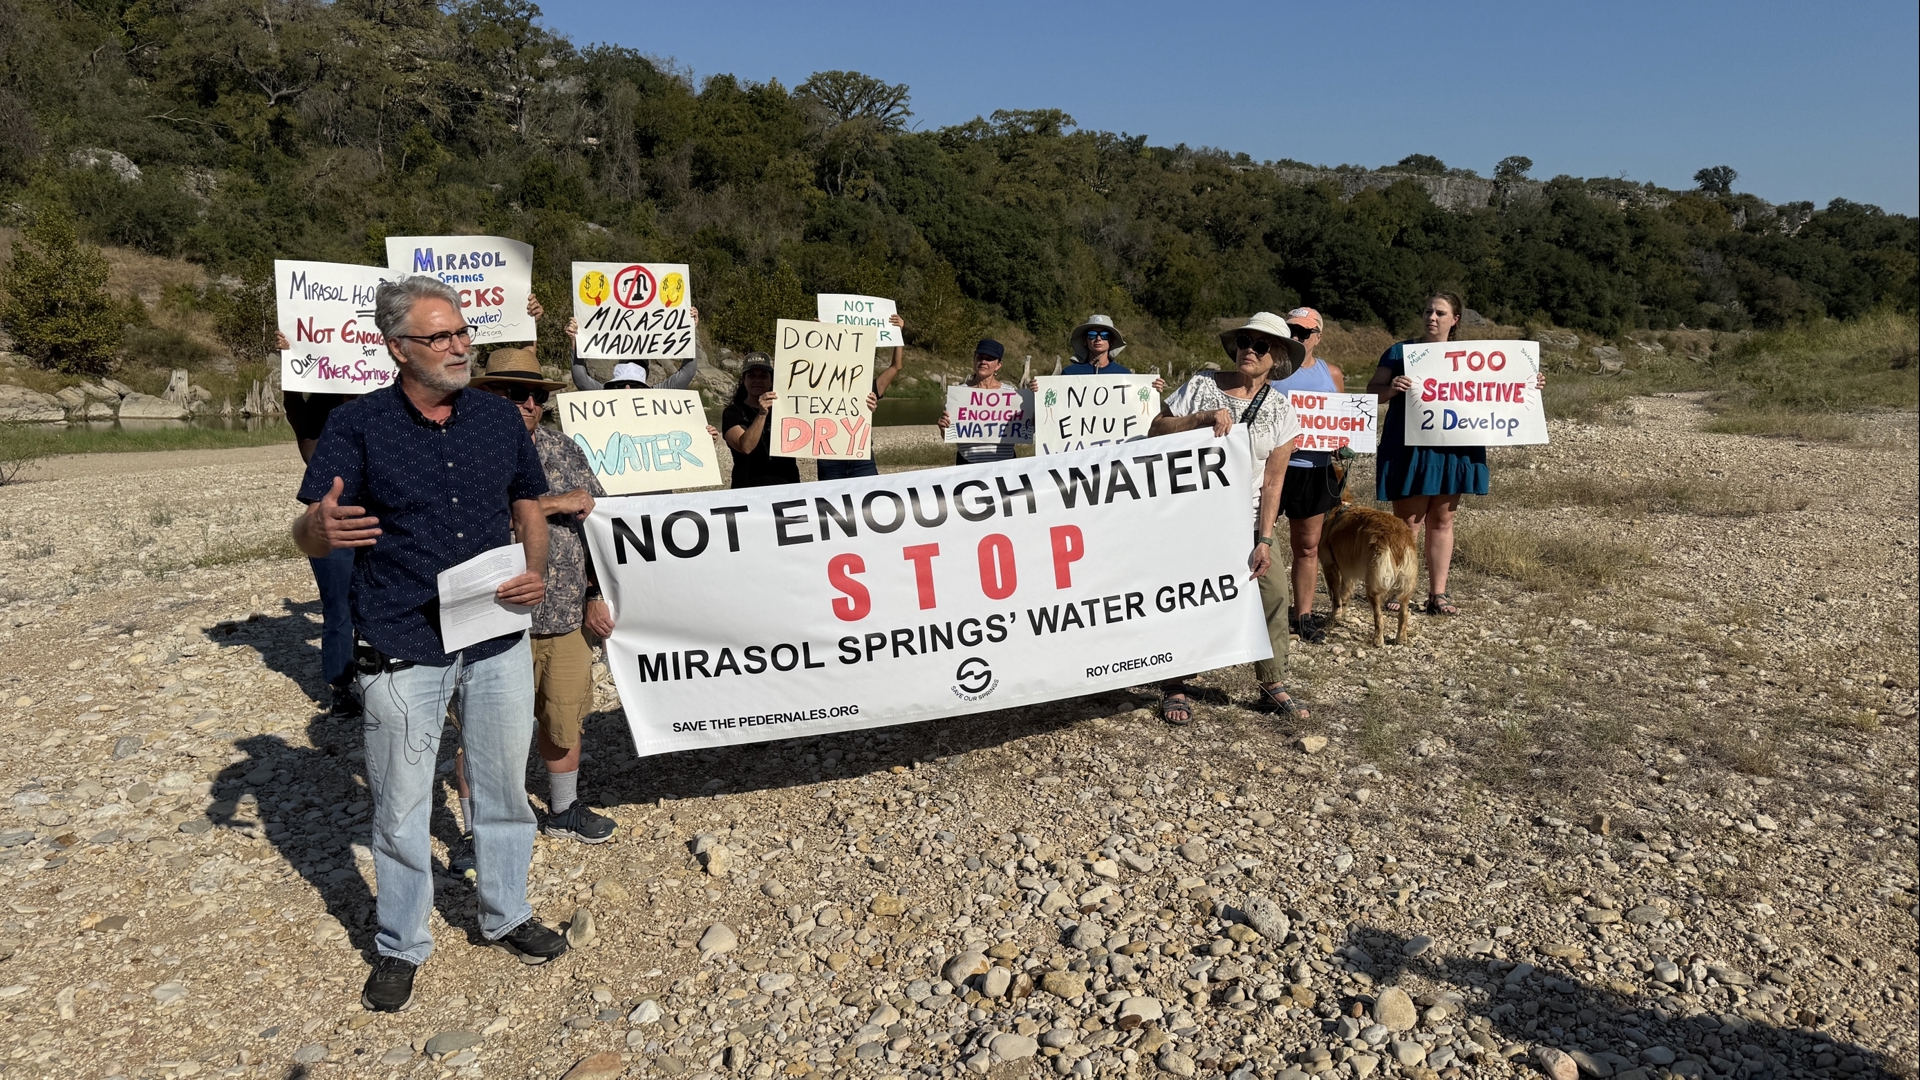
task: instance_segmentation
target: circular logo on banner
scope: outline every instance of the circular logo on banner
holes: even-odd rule
[[[971,699],[983,696],[993,687],[995,682],[991,668],[987,661],[978,657],[968,657],[955,670],[955,692]]]
[[[685,297],[686,288],[684,276],[677,271],[669,273],[662,279],[660,293],[662,306],[670,308],[677,307]]]
[[[613,282],[613,297],[623,308],[634,309],[645,307],[653,302],[658,292],[658,285],[653,275],[645,266],[631,265],[619,270]]]
[[[604,273],[597,271],[590,271],[581,277],[578,289],[578,294],[582,302],[595,307],[602,305],[608,297],[610,289],[610,282]]]

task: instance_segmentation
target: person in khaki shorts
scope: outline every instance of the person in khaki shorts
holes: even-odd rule
[[[566,384],[544,378],[532,348],[504,348],[489,354],[484,373],[471,379],[474,387],[506,398],[518,408],[532,438],[551,492],[541,498],[540,509],[547,519],[549,551],[545,599],[532,615],[531,644],[535,685],[535,742],[549,774],[549,813],[543,829],[549,835],[597,845],[612,838],[616,822],[589,809],[577,796],[583,720],[592,707],[593,653],[583,628],[604,639],[613,630],[613,618],[595,580],[581,525],[603,491],[582,451],[572,440],[539,424],[549,395]],[[470,867],[456,852],[452,868],[471,879]]]

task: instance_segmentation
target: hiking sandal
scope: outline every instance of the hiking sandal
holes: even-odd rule
[[[1460,614],[1459,609],[1451,603],[1449,593],[1432,593],[1423,609],[1426,615],[1455,616]]]
[[[1261,697],[1255,707],[1260,711],[1273,713],[1288,719],[1307,720],[1311,715],[1309,711],[1291,698],[1287,687],[1283,685],[1275,687],[1261,687]]]
[[[1325,643],[1327,638],[1326,624],[1317,614],[1309,613],[1303,617],[1289,616],[1290,630],[1304,644],[1317,645]]]
[[[1164,695],[1160,707],[1161,720],[1172,726],[1186,726],[1190,724],[1193,716],[1193,704],[1184,691],[1175,691]]]

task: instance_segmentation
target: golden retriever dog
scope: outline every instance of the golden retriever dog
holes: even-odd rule
[[[1355,584],[1363,582],[1374,613],[1374,646],[1384,646],[1383,604],[1390,599],[1399,601],[1397,645],[1408,640],[1410,601],[1418,581],[1419,562],[1413,532],[1407,524],[1388,512],[1354,506],[1344,501],[1326,516],[1319,547],[1319,558],[1332,606],[1326,622],[1333,625]]]

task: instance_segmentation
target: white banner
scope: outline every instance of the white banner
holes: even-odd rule
[[[1328,452],[1347,447],[1359,454],[1374,454],[1377,446],[1378,399],[1372,394],[1325,393],[1306,391],[1291,391],[1288,397],[1299,422],[1298,450]]]
[[[695,356],[695,336],[688,265],[684,264],[573,262],[573,312],[577,325],[577,355],[584,359],[648,360],[653,359],[688,360]]]
[[[1035,440],[1038,455],[1055,454],[1146,438],[1150,422],[1161,412],[1161,399],[1153,387],[1156,374],[1105,376],[1039,376],[1035,405]]]
[[[1535,386],[1539,371],[1539,348],[1537,342],[1509,340],[1403,344],[1404,372],[1412,381],[1405,421],[1405,443],[1410,446],[1470,446],[1544,444],[1549,441],[1541,393]]]
[[[819,294],[816,299],[819,322],[838,326],[857,326],[869,328],[875,332],[874,347],[889,349],[905,345],[899,330],[891,324],[891,318],[897,311],[895,301],[882,298],[848,294]]]
[[[380,282],[396,276],[382,268],[321,262],[276,260],[274,266],[278,329],[292,347],[282,351],[282,389],[291,391],[360,394],[388,385],[398,374],[374,321],[374,290]]]
[[[992,390],[961,385],[948,387],[945,412],[950,420],[943,437],[948,444],[1030,445],[1034,442],[1033,393],[1003,383],[1000,388]]]
[[[717,447],[709,432],[702,402],[697,392],[647,389],[563,393],[554,400],[562,431],[581,448],[606,494],[615,495],[720,486],[722,481]]]
[[[1082,452],[808,485],[602,499],[585,524],[597,574],[617,620],[606,654],[640,755],[876,727],[1070,698],[1265,658],[1271,655],[1255,581],[1249,580],[1253,482],[1247,442],[1203,430]]]
[[[871,459],[871,412],[867,400],[874,392],[873,332],[867,327],[830,327],[814,322],[781,319],[777,320],[773,388],[778,398],[770,412],[766,435],[774,440],[768,452],[777,457],[847,460]]]
[[[388,237],[385,241],[390,270],[397,275],[423,274],[436,277],[458,291],[466,321],[475,328],[474,344],[486,347],[509,342],[528,342],[536,340],[535,320],[525,311],[531,288],[531,245],[496,236],[430,236],[426,237]]]

